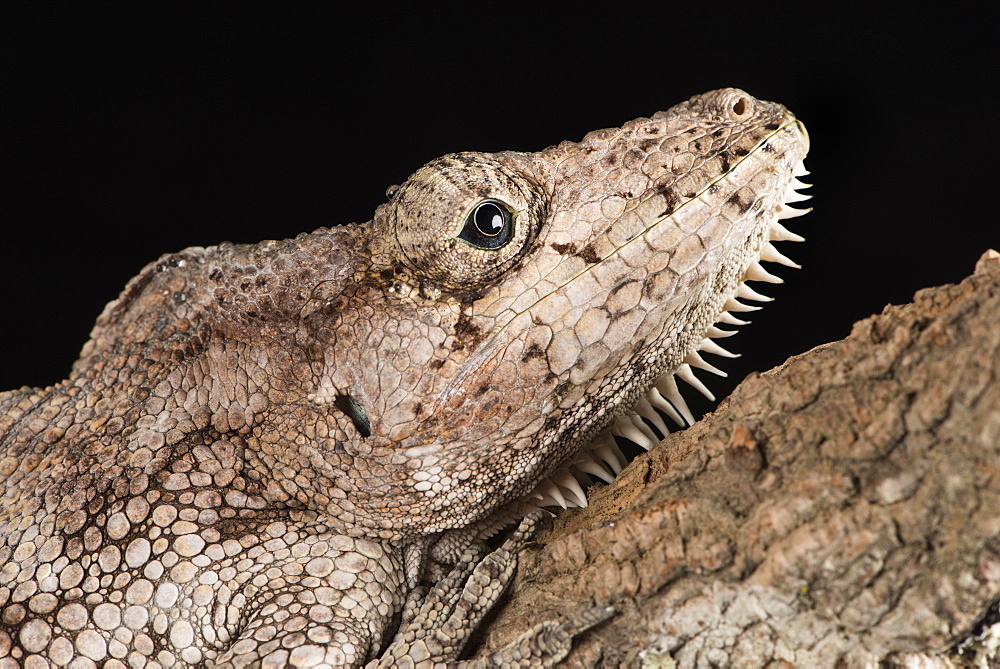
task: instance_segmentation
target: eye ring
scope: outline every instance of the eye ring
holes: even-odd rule
[[[492,199],[487,199],[481,201],[470,211],[458,236],[462,240],[477,248],[487,250],[497,250],[508,244],[514,236],[514,215],[510,206],[500,200]]]

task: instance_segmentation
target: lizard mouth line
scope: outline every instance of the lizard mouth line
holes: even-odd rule
[[[747,280],[781,284],[782,280],[761,267],[761,261],[776,263],[795,268],[801,267],[775,249],[773,241],[805,241],[802,237],[786,229],[780,220],[801,216],[812,209],[793,209],[790,204],[807,200],[812,196],[796,192],[808,186],[797,179],[808,174],[802,160],[810,145],[803,123],[794,118],[766,137],[737,163],[672,212],[660,218],[593,265],[575,275],[570,281],[575,280],[644,235],[734,172],[741,163],[757,153],[777,135],[794,124],[802,156],[793,163],[790,175],[756,257],[749,265],[733,296],[726,302],[720,315],[679,366],[660,375],[631,408],[623,411],[605,428],[520,500],[530,506],[586,507],[587,498],[584,488],[597,478],[610,483],[629,462],[614,438],[619,437],[649,450],[671,431],[663,420],[664,415],[681,427],[694,425],[695,419],[677,385],[679,377],[713,402],[716,398],[693,372],[694,367],[725,377],[726,373],[703,359],[699,351],[730,358],[737,357],[712,340],[733,335],[737,331],[719,329],[718,324],[734,326],[744,325],[748,322],[735,317],[730,312],[756,311],[762,307],[745,304],[739,299],[767,302],[772,300],[747,286]]]
[[[630,245],[641,239],[651,231],[680,212],[687,205],[702,198],[705,193],[739,169],[745,162],[753,157],[774,138],[791,126],[796,126],[797,133],[804,145],[803,155],[808,151],[809,141],[804,126],[798,119],[792,118],[761,140],[753,149],[733,163],[730,169],[717,177],[703,187],[692,197],[685,200],[670,212],[660,217],[614,249],[609,253],[595,262],[591,263],[568,279],[555,286],[525,308],[515,311],[508,321],[494,332],[487,341],[483,349],[488,349],[513,321],[525,313],[529,313],[538,305],[555,293],[602,266],[605,262],[619,255]]]

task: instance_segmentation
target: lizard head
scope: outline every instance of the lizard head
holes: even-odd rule
[[[600,435],[630,419],[630,409],[653,402],[672,415],[690,415],[675,392],[672,374],[686,375],[718,332],[714,325],[743,307],[737,297],[760,297],[743,282],[770,278],[757,261],[778,259],[770,240],[794,238],[777,221],[787,216],[808,144],[804,128],[785,108],[728,88],[698,96],[665,112],[534,153],[457,153],[432,161],[413,174],[377,212],[371,224],[339,231],[338,247],[357,247],[354,270],[312,297],[317,307],[301,312],[313,338],[324,343],[323,364],[310,398],[340,411],[336,440],[316,441],[311,461],[327,470],[349,501],[333,504],[358,524],[384,532],[435,531],[461,526],[526,493]]]
[[[803,126],[783,107],[730,88],[699,95],[668,110],[533,153],[457,153],[432,161],[415,172],[365,224],[323,229],[288,240],[187,249],[148,265],[103,312],[68,382],[89,392],[86,429],[67,430],[65,438],[84,450],[98,444],[152,475],[202,440],[231,443],[255,490],[254,507],[289,503],[321,513],[340,531],[387,537],[426,534],[466,526],[529,494],[540,484],[555,501],[584,497],[568,466],[607,478],[621,465],[610,433],[650,445],[657,439],[639,416],[662,427],[660,411],[680,422],[693,422],[673,377],[701,386],[691,367],[709,368],[698,351],[726,354],[712,339],[727,335],[716,323],[740,324],[730,312],[750,310],[739,298],[762,299],[745,281],[777,281],[758,261],[789,263],[770,242],[797,239],[779,221],[805,212],[786,206],[805,197],[795,192],[809,142]]]
[[[528,493],[554,473],[562,477],[546,489],[557,501],[582,492],[565,468],[570,465],[603,476],[620,465],[609,431],[643,442],[644,424],[633,411],[662,426],[659,410],[679,421],[694,422],[674,384],[674,375],[699,385],[690,366],[710,367],[697,352],[725,353],[711,339],[725,334],[715,323],[740,323],[728,312],[748,309],[737,298],[759,299],[746,280],[776,280],[759,265],[761,259],[788,263],[770,241],[795,238],[778,220],[804,212],[790,209],[808,142],[803,126],[784,107],[727,89],[700,95],[667,111],[533,153],[454,153],[418,169],[365,224],[323,229],[288,240],[188,249],[150,264],[102,314],[76,368],[94,393],[112,396],[141,429],[121,430],[122,420],[94,421],[142,462],[169,462],[171,448],[193,432],[207,429],[235,439],[264,498],[280,503],[290,500],[325,515],[341,531],[396,537],[464,527]]]

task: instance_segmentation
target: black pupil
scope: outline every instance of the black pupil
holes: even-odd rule
[[[479,205],[475,210],[473,215],[476,227],[479,232],[488,236],[495,236],[501,232],[505,224],[504,217],[504,213],[497,204],[490,202]]]
[[[460,238],[478,248],[488,250],[496,250],[506,245],[513,236],[513,225],[511,209],[500,201],[487,200],[478,204],[469,214],[459,235]]]

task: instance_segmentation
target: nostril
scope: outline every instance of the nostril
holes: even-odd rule
[[[749,105],[746,98],[741,97],[733,104],[732,109],[733,113],[737,116],[742,116],[747,112]]]

